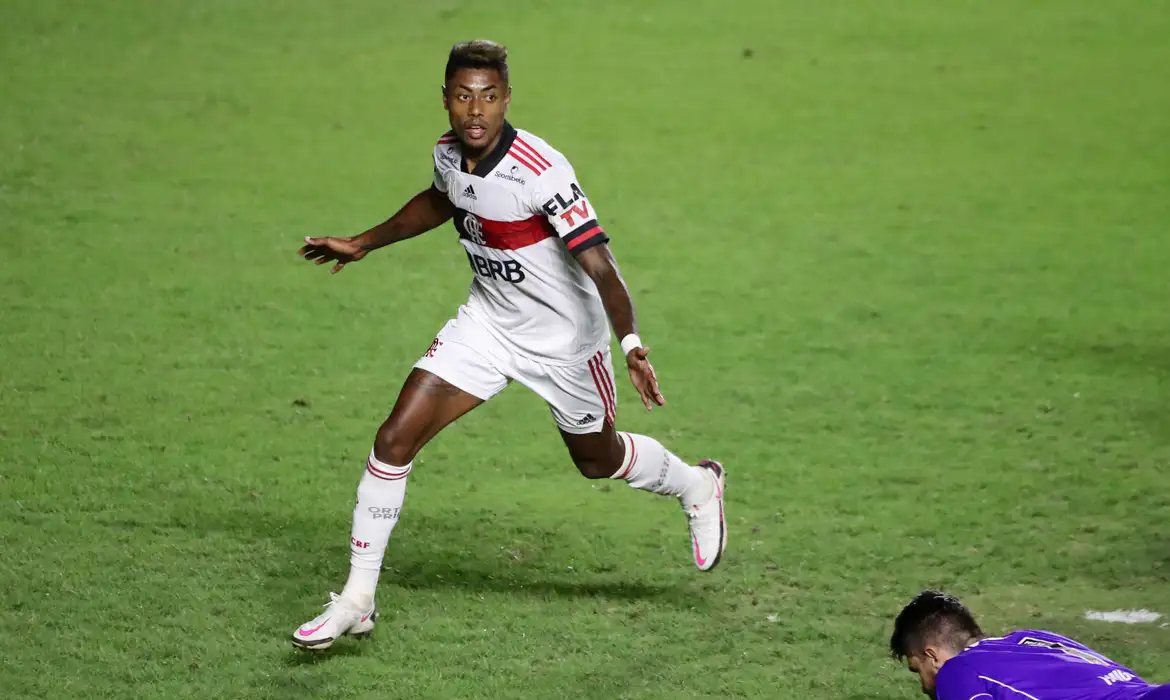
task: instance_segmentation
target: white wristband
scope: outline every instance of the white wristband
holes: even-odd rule
[[[624,354],[627,355],[635,348],[642,347],[641,339],[635,334],[630,334],[621,339],[621,347]]]

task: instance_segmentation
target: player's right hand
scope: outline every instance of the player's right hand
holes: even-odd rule
[[[304,246],[298,251],[301,256],[320,265],[328,262],[337,261],[330,272],[334,274],[342,270],[345,265],[362,259],[370,251],[362,249],[356,237],[306,237]]]
[[[641,399],[643,404],[648,411],[652,410],[654,405],[663,406],[666,402],[661,392],[655,372],[647,357],[650,351],[649,347],[639,347],[631,349],[627,357],[627,364],[631,380]]]

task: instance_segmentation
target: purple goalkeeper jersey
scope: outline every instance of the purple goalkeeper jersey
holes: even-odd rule
[[[959,654],[944,663],[936,678],[936,693],[938,700],[1101,700],[1137,699],[1153,688],[1132,671],[1073,640],[1044,631],[1022,630],[1003,637],[986,638],[972,644]]]

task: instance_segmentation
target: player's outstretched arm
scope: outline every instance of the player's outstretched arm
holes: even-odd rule
[[[450,219],[455,208],[445,194],[432,186],[411,199],[392,217],[359,235],[350,237],[305,237],[305,245],[298,251],[301,256],[319,265],[329,262],[336,262],[330,273],[337,273],[347,264],[361,260],[371,251],[404,240],[414,237],[438,227]]]
[[[647,358],[651,348],[641,346],[641,342],[637,338],[637,327],[634,307],[627,287],[619,272],[616,262],[608,245],[600,243],[575,254],[576,259],[597,286],[605,309],[616,334],[621,338],[631,380],[647,410],[652,410],[653,406],[665,404],[654,370]]]

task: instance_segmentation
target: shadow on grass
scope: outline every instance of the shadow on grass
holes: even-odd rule
[[[370,638],[346,638],[324,650],[305,650],[292,647],[285,658],[285,665],[291,667],[297,667],[312,666],[333,659],[361,656],[374,647]]]
[[[685,575],[633,557],[611,564],[588,564],[604,560],[604,547],[557,531],[555,526],[512,524],[508,530],[469,529],[466,523],[445,516],[415,516],[410,530],[394,534],[379,581],[379,602],[409,597],[410,592],[450,591],[454,594],[477,597],[488,594],[538,601],[589,599],[619,603],[640,602],[682,610],[704,610],[710,606],[707,582],[718,579],[690,570]],[[209,502],[185,528],[206,534],[227,534],[242,540],[263,543],[264,556],[255,560],[259,575],[256,594],[289,629],[319,613],[329,590],[340,591],[348,571],[349,549],[344,539],[349,525],[346,515],[321,517],[271,512],[258,504],[239,510],[225,509],[226,504]],[[572,571],[564,568],[563,553],[567,548],[581,551],[584,559]],[[522,561],[511,558],[508,552],[518,538],[533,544]]]
[[[475,592],[488,592],[529,596],[547,599],[560,598],[594,598],[624,601],[656,601],[688,608],[701,607],[705,601],[691,596],[686,587],[635,580],[636,574],[622,576],[619,572],[599,573],[584,573],[570,576],[544,571],[538,568],[513,567],[498,569],[473,567],[463,562],[410,562],[399,559],[382,574],[383,586],[414,590],[459,589]]]

